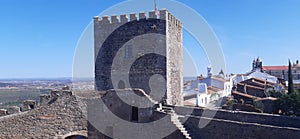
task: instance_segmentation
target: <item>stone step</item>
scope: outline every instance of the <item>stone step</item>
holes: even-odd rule
[[[183,134],[186,138],[190,138],[189,134],[187,133],[183,133]]]
[[[189,136],[186,136],[186,139],[193,139]]]
[[[187,132],[185,128],[183,127],[182,127],[178,128],[178,129],[184,132]]]
[[[170,120],[173,122],[179,123],[181,122],[177,119],[175,118]]]
[[[174,115],[173,117],[171,114],[171,118],[179,121],[178,117],[179,119],[179,117]]]
[[[175,125],[176,124],[182,125],[182,123],[178,120],[174,120],[172,121]]]
[[[185,130],[180,130],[183,134],[187,134],[189,133]]]
[[[185,128],[181,125],[176,125],[176,127],[181,128]]]
[[[172,115],[171,113],[171,117],[178,119],[179,117],[175,114]]]
[[[179,117],[173,109],[174,108],[164,106],[162,107],[163,111],[166,111],[164,112],[169,113],[171,116],[171,121],[178,129],[185,137],[187,139],[191,139],[191,138],[188,132],[184,126],[180,121]]]

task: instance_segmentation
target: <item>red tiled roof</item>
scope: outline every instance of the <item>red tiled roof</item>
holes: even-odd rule
[[[263,70],[288,70],[288,66],[263,66]]]
[[[232,94],[235,94],[249,98],[256,99],[260,99],[262,98],[251,95],[243,93],[237,91],[233,91]]]
[[[220,91],[222,91],[222,89],[216,87],[210,86],[207,87],[208,94],[210,94]]]
[[[195,106],[195,104],[188,101],[184,101],[184,106]]]
[[[216,76],[212,76],[211,78],[214,79],[224,82],[230,81]]]

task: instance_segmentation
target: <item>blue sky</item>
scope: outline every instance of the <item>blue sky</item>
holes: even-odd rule
[[[78,41],[82,33],[88,24],[92,21],[92,17],[100,13],[104,10],[122,1],[122,0],[28,0],[1,0],[0,3],[0,72],[0,78],[23,78],[46,77],[68,77],[72,76],[72,68],[74,52]],[[218,0],[178,0],[197,11],[209,24],[216,34],[222,46],[225,58],[228,73],[243,73],[250,70],[251,66],[251,62],[254,57],[260,56],[264,65],[285,65],[289,59],[294,60],[299,59],[300,43],[300,0],[226,0],[222,1]],[[185,47],[189,48],[196,63],[200,73],[205,74],[205,69],[209,63],[205,57],[203,50],[194,52],[192,48],[194,45],[198,45],[192,38],[186,35],[184,42]],[[159,7],[160,0],[157,1]]]

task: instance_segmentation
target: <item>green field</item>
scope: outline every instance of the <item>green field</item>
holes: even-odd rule
[[[0,108],[7,108],[9,106],[22,106],[24,100],[35,100],[39,101],[39,98],[40,94],[45,93],[45,91],[35,90],[31,89],[25,90],[2,90],[4,89],[0,90]]]

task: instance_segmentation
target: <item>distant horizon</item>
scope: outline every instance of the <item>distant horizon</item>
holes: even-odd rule
[[[75,79],[93,79],[96,77],[79,77],[75,78],[71,77],[39,77],[37,78],[34,77],[30,78],[0,78],[0,82],[6,80],[45,80],[60,79],[72,79],[70,80]],[[186,77],[182,77],[185,78],[195,78],[198,76],[184,76]]]
[[[76,77],[68,76],[48,77],[47,76],[43,77],[36,77],[32,76],[34,77],[3,77],[5,78],[1,77],[0,76],[0,81],[3,80],[16,80],[29,79],[27,80],[34,79],[42,79],[40,80],[45,79],[65,79],[63,78],[67,79],[86,78],[96,78],[94,77]],[[248,72],[251,70],[251,62],[249,65],[249,70],[247,71],[245,71],[241,73],[225,73],[229,75],[230,74],[240,74]],[[182,78],[198,77],[196,76],[204,75],[208,74],[205,72],[203,73],[198,74],[200,75],[190,76],[185,76]],[[264,65],[263,63],[263,66],[288,66],[288,64],[286,65]],[[294,63],[296,63],[296,59],[295,62],[291,60],[292,65]]]

